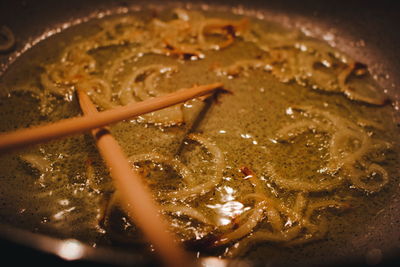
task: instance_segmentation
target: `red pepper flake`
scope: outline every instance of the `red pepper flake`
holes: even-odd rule
[[[240,168],[240,172],[245,175],[245,179],[247,179],[251,177],[254,177],[255,175],[255,174],[252,170],[245,166],[244,166]]]
[[[210,233],[200,239],[194,239],[188,240],[183,242],[185,248],[189,250],[202,251],[209,249],[211,249],[216,242],[220,239],[217,235]]]

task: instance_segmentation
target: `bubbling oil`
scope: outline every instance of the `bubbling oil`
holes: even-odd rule
[[[328,254],[331,247],[341,245],[365,228],[368,222],[389,200],[398,181],[398,129],[393,121],[394,111],[377,92],[346,94],[349,85],[330,80],[348,70],[343,61],[331,55],[335,52],[296,32],[292,32],[272,23],[253,19],[246,22],[235,16],[216,12],[192,13],[180,10],[162,12],[155,20],[149,12],[94,20],[71,28],[36,45],[11,66],[1,80],[0,118],[2,131],[8,131],[79,115],[80,111],[73,90],[80,84],[50,70],[66,63],[64,71],[74,65],[74,55],[85,61],[74,75],[106,80],[110,95],[106,105],[104,83],[89,92],[100,109],[107,109],[119,104],[123,90],[132,90],[129,101],[136,101],[193,85],[220,82],[233,93],[213,99],[191,101],[160,116],[152,114],[110,126],[112,133],[143,177],[164,209],[172,229],[189,248],[203,255],[239,256],[261,261],[265,259],[286,262],[312,257],[321,259]],[[63,238],[75,238],[95,246],[113,245],[126,249],[133,247],[140,250],[146,247],[140,232],[119,206],[111,180],[90,135],[80,135],[1,155],[0,162],[0,179],[1,221],[31,231]],[[200,38],[193,33],[180,43],[168,43],[163,46],[151,39],[147,43],[134,34],[160,38],[152,27],[163,27],[163,23],[193,29],[187,24],[200,25],[207,22],[200,34],[207,34],[207,42],[201,46],[193,45]],[[325,53],[336,67],[315,65],[304,74],[303,66],[308,66],[310,57]],[[352,161],[349,157],[370,142],[374,150]],[[366,75],[364,67],[354,67],[343,82]],[[182,194],[189,188],[204,185],[215,180],[213,186],[193,195]],[[375,182],[383,185],[376,190],[365,190],[352,181],[357,174],[360,185]],[[274,238],[255,241],[250,238],[266,231]],[[361,133],[366,136],[364,141],[357,136],[341,141],[346,130],[350,134]],[[52,92],[44,82],[43,75],[56,79]],[[246,24],[254,31],[250,38],[242,28]],[[259,29],[264,29],[271,38],[264,41]],[[92,38],[97,43],[86,50],[82,50]],[[246,233],[240,234],[243,225],[253,225]],[[322,219],[327,221],[325,233],[319,227]],[[289,239],[288,231],[299,228],[296,235]],[[338,164],[332,154],[340,143],[337,154]],[[301,54],[308,46],[312,56]],[[316,208],[307,216],[307,210],[313,204]],[[113,25],[112,35],[104,25]],[[179,49],[191,47],[182,54],[177,53]],[[373,162],[376,171],[367,173]],[[313,233],[307,225],[318,228]],[[294,63],[287,59],[293,57],[298,60]],[[330,212],[324,209],[339,208]]]

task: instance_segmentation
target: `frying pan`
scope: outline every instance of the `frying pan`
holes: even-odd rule
[[[72,0],[65,1],[37,0],[0,0],[0,25],[7,25],[14,32],[17,42],[14,50],[7,54],[0,54],[0,75],[7,71],[8,66],[31,47],[42,40],[68,27],[100,14],[106,15],[110,12],[126,12],[142,5],[188,5],[201,6],[206,4],[211,7],[233,9],[239,13],[245,13],[281,23],[288,27],[300,29],[310,35],[326,40],[359,61],[366,63],[372,73],[392,98],[394,106],[399,106],[400,91],[398,87],[400,83],[400,34],[397,28],[400,24],[399,11],[400,4],[396,1],[357,1],[353,0],[341,1],[330,1],[307,0],[300,1],[282,0],[264,0],[245,1],[229,0],[199,1],[195,0],[176,3],[149,0],[142,1]],[[153,257],[133,253],[126,253],[114,248],[93,248],[70,240],[66,241],[28,232],[9,225],[0,225],[0,251],[3,260],[11,260],[16,264],[24,262],[34,263],[46,263],[66,265],[131,265],[140,266],[157,265],[157,260]],[[378,216],[364,223],[362,234],[355,235],[340,246],[303,257],[292,265],[329,265],[400,264],[400,186],[391,200]],[[259,261],[230,263],[237,266],[273,266],[280,265],[280,261],[269,261],[265,258]],[[70,256],[62,253],[62,248],[71,244],[79,246],[80,253]],[[18,256],[14,257],[16,251]]]

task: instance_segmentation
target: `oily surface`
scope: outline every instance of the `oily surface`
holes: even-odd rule
[[[222,95],[216,101],[212,101],[201,120],[192,131],[208,138],[222,151],[225,161],[222,181],[210,193],[184,203],[196,208],[212,220],[217,227],[216,233],[230,231],[222,227],[228,225],[237,215],[244,214],[254,206],[253,201],[244,201],[242,197],[255,191],[252,185],[239,170],[244,165],[257,174],[266,190],[276,193],[279,199],[291,206],[298,192],[280,188],[270,181],[265,166],[269,162],[281,176],[318,183],[322,179],[331,179],[317,174],[319,169],[323,169],[329,158],[328,144],[331,137],[329,133],[307,132],[295,137],[288,142],[277,142],[277,131],[296,121],[303,119],[303,115],[293,109],[299,106],[309,106],[329,112],[356,124],[361,120],[373,121],[381,126],[368,130],[375,139],[383,140],[392,144],[392,149],[385,152],[385,160],[381,164],[389,174],[390,180],[379,192],[371,194],[355,188],[347,181],[337,189],[327,192],[317,192],[306,194],[310,202],[319,200],[334,199],[349,203],[351,211],[321,213],[329,220],[328,233],[321,241],[289,248],[268,242],[254,247],[245,257],[282,261],[313,257],[323,259],[332,246],[340,246],[352,237],[363,231],[370,220],[374,218],[389,200],[398,181],[398,156],[398,130],[392,121],[393,111],[390,105],[374,106],[355,102],[340,94],[314,90],[294,83],[283,83],[272,74],[261,69],[249,69],[234,77],[218,73],[215,69],[231,65],[240,60],[259,58],[264,52],[254,44],[238,39],[232,45],[218,51],[205,51],[205,59],[189,61],[163,55],[145,54],[137,59],[125,62],[119,77],[129,74],[130,68],[158,64],[177,67],[176,72],[158,82],[159,90],[170,91],[180,88],[220,81],[233,93]],[[108,227],[99,226],[98,221],[102,207],[113,191],[110,178],[89,135],[81,135],[2,156],[0,161],[1,177],[0,197],[2,208],[0,212],[2,221],[36,232],[48,233],[57,237],[76,238],[92,244],[129,246],[141,240],[134,226],[118,208],[113,209]],[[39,94],[41,87],[39,77],[45,65],[57,62],[60,52],[72,42],[80,39],[75,36],[89,36],[98,30],[98,20],[85,25],[77,26],[39,44],[16,62],[2,79],[2,95],[0,103],[1,131],[7,131],[81,114],[73,93],[65,99],[58,96],[47,97],[44,105]],[[134,119],[112,125],[111,130],[129,157],[145,153],[156,153],[173,157],[179,152],[178,159],[191,169],[197,183],[201,184],[213,175],[212,157],[194,141],[186,140],[183,150],[179,150],[193,120],[188,119],[185,124],[167,127],[146,123],[146,119]],[[139,164],[155,192],[177,190],[185,186],[181,181],[174,170],[164,165]],[[176,216],[171,219],[179,235],[186,241],[198,236],[202,238],[214,230],[190,218]],[[131,48],[127,46],[112,46],[92,51],[92,56],[96,59],[100,77],[115,57]],[[25,153],[39,155],[50,163],[51,171],[43,172],[32,168],[20,158]],[[95,173],[95,185],[87,182],[87,162],[91,162]],[[254,229],[269,228],[267,220]],[[279,33],[280,28],[272,24],[266,25]],[[222,254],[223,249],[217,249],[210,254]]]

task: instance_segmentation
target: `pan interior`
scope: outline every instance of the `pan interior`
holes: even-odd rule
[[[313,90],[294,83],[288,85],[262,70],[249,70],[251,79],[245,76],[234,78],[215,75],[198,75],[216,65],[223,66],[232,65],[237,59],[258,58],[260,53],[259,48],[245,42],[239,41],[226,49],[207,52],[205,59],[188,62],[157,55],[150,55],[125,65],[127,69],[140,65],[144,66],[157,64],[187,66],[184,71],[177,72],[178,77],[166,79],[163,89],[187,87],[192,84],[209,83],[223,79],[227,87],[235,92],[234,97],[222,96],[220,105],[214,105],[195,131],[205,134],[226,153],[228,169],[224,170],[224,180],[217,191],[222,193],[227,187],[250,192],[252,185],[243,181],[237,171],[241,166],[250,166],[257,172],[261,173],[265,164],[265,158],[276,154],[276,164],[296,164],[308,153],[309,158],[316,151],[286,146],[278,146],[270,141],[278,130],[291,122],[289,107],[301,105],[333,106],[332,111],[341,117],[362,117],[381,122],[384,126],[384,131],[375,131],[373,136],[393,143],[394,151],[385,163],[391,179],[381,192],[367,195],[357,189],[347,188],[339,191],[338,195],[351,196],[352,211],[341,214],[325,214],[331,222],[329,234],[322,240],[302,246],[284,247],[274,244],[260,245],[245,256],[256,263],[266,261],[276,264],[299,263],[329,263],[352,257],[365,257],[389,246],[386,240],[379,240],[380,233],[391,223],[389,207],[397,193],[398,161],[397,126],[393,124],[394,111],[390,105],[379,107],[357,104],[339,94],[331,94]],[[93,222],[98,212],[90,208],[99,195],[85,183],[86,166],[82,160],[90,158],[94,166],[103,195],[110,195],[113,191],[107,172],[102,165],[92,141],[87,135],[54,142],[11,155],[3,155],[1,162],[2,176],[1,199],[5,208],[1,210],[4,223],[11,223],[27,230],[51,235],[60,238],[75,238],[96,246],[113,246],[125,250],[133,248],[142,249],[141,241],[131,242],[140,235],[118,209],[114,212],[116,232],[121,232],[121,228],[128,228],[128,238],[119,239],[102,233],[103,229],[93,228]],[[110,18],[92,20],[76,27],[72,27],[36,45],[15,61],[2,78],[2,131],[61,119],[80,114],[74,94],[68,95],[67,100],[55,97],[50,99],[52,110],[42,110],[40,106],[41,97],[35,97],[34,88],[40,88],[40,77],[44,66],[58,62],[61,51],[72,42],[78,42],[97,31],[99,23]],[[187,125],[179,129],[172,127],[164,128],[138,120],[116,124],[112,129],[129,156],[149,152],[149,147],[156,147],[156,153],[173,156],[183,137],[189,129]],[[21,153],[39,154],[53,162],[54,174],[61,169],[66,172],[51,177],[51,183],[37,186],[43,173],[33,170],[21,160]],[[101,69],[107,68],[110,61],[124,52],[124,47],[113,47],[91,52]],[[286,31],[275,23],[257,22],[275,32]],[[232,19],[238,18],[222,12],[208,10],[208,15]],[[146,20],[154,16],[154,11],[132,13]],[[187,164],[192,161],[191,151],[195,149],[190,141],[187,148]],[[276,153],[285,149],[293,156],[288,163],[287,158]],[[329,193],[317,193],[312,197],[326,199],[333,197]],[[232,106],[237,111],[234,122],[226,123],[232,115]],[[167,12],[160,15],[165,20],[171,18],[171,13]],[[307,173],[297,165],[293,173]],[[252,103],[251,113],[246,112],[246,103]],[[265,123],[267,127],[260,129],[254,125]],[[58,221],[56,215],[64,216],[62,212],[69,215]],[[304,146],[314,146],[299,138],[298,142],[304,142]],[[215,206],[221,203],[211,201],[206,205]],[[191,203],[198,207],[202,202],[197,200]],[[202,158],[207,161],[207,152]],[[171,176],[175,170],[169,170]],[[154,136],[150,141],[147,136]],[[69,228],[64,225],[75,225]],[[231,135],[227,139],[226,132]]]

